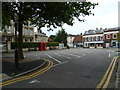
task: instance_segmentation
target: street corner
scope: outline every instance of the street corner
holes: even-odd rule
[[[42,64],[41,66],[38,67],[24,73],[22,73],[14,77],[4,81],[2,83],[0,83],[0,87],[2,87],[10,84],[13,84],[13,83],[19,82],[19,81],[27,80],[35,77],[42,74],[43,73],[49,70],[52,67],[53,63],[50,61],[49,60],[44,60],[45,61],[44,64]],[[36,72],[33,72],[33,71],[36,71]],[[42,68],[40,69],[40,68]],[[39,69],[39,70],[38,69]],[[37,70],[37,71],[36,70]],[[32,72],[32,73],[31,73]]]
[[[45,62],[47,61],[42,59],[40,60],[31,61],[29,62],[19,63],[19,69],[16,69],[13,64],[12,65],[11,67],[7,68],[5,67],[9,64],[10,64],[9,67],[11,64],[11,63],[3,63],[2,70],[3,73],[6,73],[4,74],[3,75],[4,79],[3,77],[1,81],[4,81],[19,77],[21,76],[28,75],[33,72],[38,71],[36,70],[40,69],[45,66],[47,62]]]

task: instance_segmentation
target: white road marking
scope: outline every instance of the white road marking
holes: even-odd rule
[[[46,54],[48,57],[56,61],[61,64],[62,62],[55,58],[54,58],[51,56],[47,54]]]
[[[67,53],[69,52],[65,53],[61,52],[60,53],[69,55],[74,56],[81,57],[81,56],[73,54]]]
[[[84,56],[87,54],[82,54]]]
[[[67,58],[68,59],[72,59],[70,57],[62,56],[63,57]],[[54,53],[56,55],[61,56],[61,55]]]
[[[108,57],[112,56],[111,55],[109,51],[109,56]]]
[[[57,64],[53,65],[52,67],[53,67],[63,64],[68,62],[69,61],[64,61],[64,62]]]
[[[34,83],[40,83],[40,81],[39,81],[35,79],[35,80],[30,81],[29,83],[33,84]]]
[[[73,56],[80,57],[81,57],[81,56],[73,54],[67,53],[62,53],[65,54]]]

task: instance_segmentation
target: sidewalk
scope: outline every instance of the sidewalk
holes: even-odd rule
[[[3,77],[0,79],[4,80],[14,76],[17,75],[29,72],[38,67],[44,66],[43,65],[47,62],[45,60],[36,58],[34,57],[25,57],[25,59],[24,60],[20,60],[19,63],[19,69],[18,71],[15,67],[14,61],[15,63],[14,57],[3,57],[2,60],[2,74],[1,72],[0,77]]]

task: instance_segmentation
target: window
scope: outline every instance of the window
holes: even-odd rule
[[[96,41],[96,37],[92,38],[95,40],[93,41]]]
[[[103,36],[101,36],[100,38],[101,42],[103,40]]]
[[[107,39],[110,39],[110,34],[107,34]]]
[[[98,41],[98,37],[96,37],[96,41]]]
[[[116,39],[117,38],[117,34],[113,34],[113,39]]]
[[[8,27],[8,32],[10,32],[11,31],[11,27],[9,25]]]

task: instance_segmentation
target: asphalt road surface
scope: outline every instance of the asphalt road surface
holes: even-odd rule
[[[96,49],[80,48],[77,48],[73,49],[56,50],[44,51],[40,51],[24,52],[25,57],[30,57],[45,58],[52,61],[53,63],[53,65],[51,69],[46,72],[35,77],[27,80],[25,80],[8,85],[3,87],[4,88],[97,88],[95,87],[99,84],[108,68],[114,56],[117,56],[117,54],[115,51],[108,49]],[[107,86],[110,88],[114,88],[114,75],[113,73],[111,80],[110,85]]]

